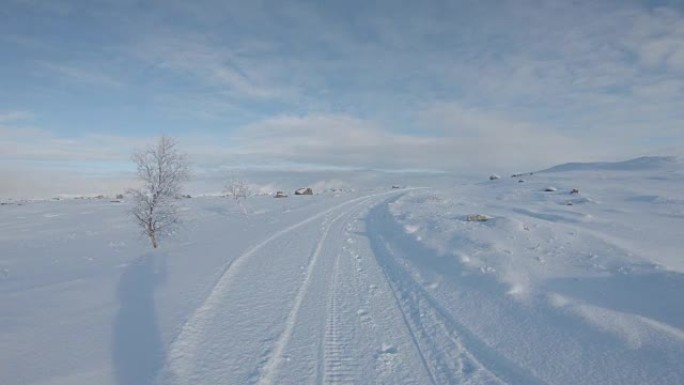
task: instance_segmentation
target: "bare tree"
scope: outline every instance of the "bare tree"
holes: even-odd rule
[[[138,189],[130,189],[135,205],[132,212],[143,233],[149,237],[153,247],[157,249],[160,236],[169,234],[179,222],[179,218],[177,208],[174,202],[179,193],[183,183],[189,179],[189,165],[186,155],[178,151],[175,139],[167,136],[161,136],[156,144],[133,154],[132,159],[136,165],[138,175],[142,182],[142,186]]]
[[[252,193],[248,183],[242,180],[237,178],[233,178],[227,185],[226,183],[225,190],[226,194],[230,196],[235,200],[245,199],[249,197]]]

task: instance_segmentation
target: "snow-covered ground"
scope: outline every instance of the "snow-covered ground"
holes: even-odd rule
[[[674,158],[647,158],[616,164],[568,164],[545,171],[477,183],[415,189],[363,188],[284,199],[252,197],[241,208],[229,199],[214,197],[181,200],[185,225],[157,251],[151,252],[147,240],[138,235],[129,215],[130,204],[96,200],[39,201],[2,205],[0,211],[0,384],[8,384],[416,384],[682,384],[684,378],[684,164]],[[472,214],[486,215],[487,221],[467,221]]]

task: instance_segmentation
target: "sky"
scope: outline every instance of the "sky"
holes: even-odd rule
[[[378,1],[84,0],[4,0],[0,12],[0,196],[120,189],[131,182],[131,154],[164,134],[174,136],[192,161],[196,174],[216,177],[235,169],[328,169],[437,170],[468,174],[543,169],[562,162],[619,160],[644,155],[681,154],[684,143],[684,0],[528,0]]]

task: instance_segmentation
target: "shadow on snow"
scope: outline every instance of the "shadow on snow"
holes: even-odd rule
[[[552,280],[547,285],[550,290],[572,297],[593,305],[614,310],[620,312],[640,315],[675,327],[684,330],[684,279],[684,275],[674,272],[659,272],[654,273],[627,275],[613,275],[608,277],[575,279],[569,278]]]
[[[165,268],[165,256],[157,254],[146,254],[130,264],[122,274],[117,289],[117,296],[120,306],[114,322],[114,328],[111,345],[113,362],[117,384],[122,385],[141,385],[152,384],[157,373],[164,363],[165,357],[164,347],[158,328],[155,310],[154,293],[156,287],[164,283],[166,275]]]

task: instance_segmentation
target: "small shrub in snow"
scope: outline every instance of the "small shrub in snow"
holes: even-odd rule
[[[491,181],[500,179],[500,176],[495,174],[494,174],[490,176],[489,179],[490,181],[491,179]]]
[[[575,188],[573,188],[570,193],[573,194],[579,194],[579,189]]]
[[[254,194],[253,193],[248,183],[240,179],[235,178],[226,185],[224,190],[227,196],[231,197],[237,201],[241,199],[246,199]]]

